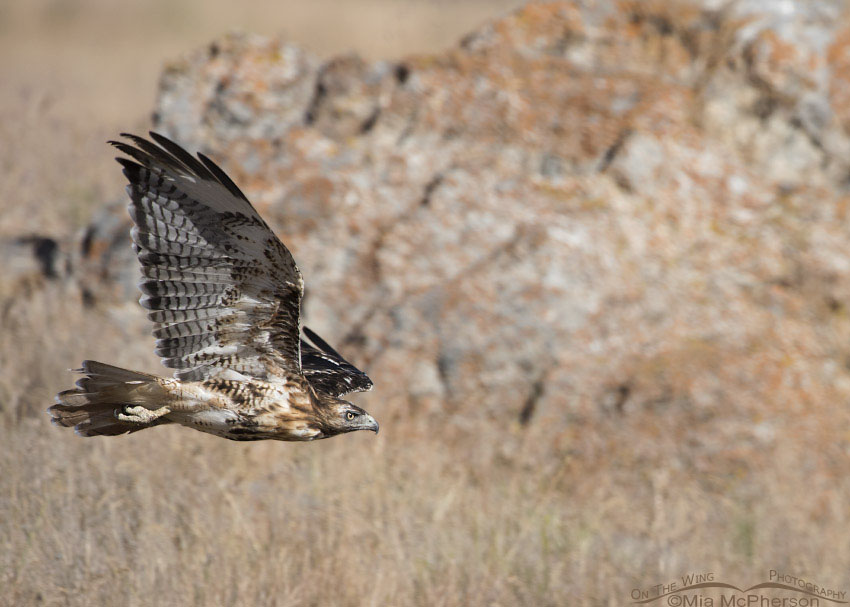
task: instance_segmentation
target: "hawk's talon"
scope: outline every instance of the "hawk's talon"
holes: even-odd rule
[[[171,411],[166,407],[162,407],[156,410],[152,410],[142,406],[125,406],[120,409],[117,409],[115,413],[116,418],[124,422],[148,424]]]

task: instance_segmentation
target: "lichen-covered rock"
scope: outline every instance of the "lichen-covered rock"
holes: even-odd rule
[[[534,4],[484,27],[444,53],[371,64],[351,55],[323,63],[286,43],[252,36],[230,36],[169,66],[163,75],[155,129],[215,157],[232,175],[293,251],[306,279],[305,318],[374,377],[378,412],[420,410],[435,416],[450,411],[460,432],[485,416],[511,423],[549,425],[555,449],[618,450],[586,429],[611,416],[633,415],[677,457],[699,469],[749,456],[806,425],[800,411],[822,406],[845,432],[822,455],[847,443],[848,414],[838,406],[850,397],[850,321],[850,223],[846,220],[850,114],[850,21],[837,2],[750,3],[621,2]]]

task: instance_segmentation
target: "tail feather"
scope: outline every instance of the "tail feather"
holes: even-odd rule
[[[160,388],[156,376],[129,370],[94,361],[84,361],[81,369],[74,370],[85,375],[76,382],[76,389],[68,390],[59,393],[56,398],[56,403],[48,409],[52,417],[52,422],[63,427],[74,427],[77,433],[83,436],[92,436],[103,435],[112,436],[136,431],[169,422],[164,418],[160,418],[150,423],[136,423],[119,420],[117,416],[124,406],[145,406],[158,407],[154,400]]]

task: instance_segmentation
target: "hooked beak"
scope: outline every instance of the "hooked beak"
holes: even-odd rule
[[[379,424],[370,414],[368,417],[368,424],[365,429],[374,431],[373,432],[377,435],[379,431]]]

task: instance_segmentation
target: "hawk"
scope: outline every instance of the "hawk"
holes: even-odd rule
[[[229,176],[201,152],[195,157],[165,136],[150,132],[151,140],[128,134],[120,135],[128,141],[108,142],[128,157],[117,158],[128,181],[129,211],[134,223],[131,234],[143,274],[141,303],[154,325],[156,351],[165,366],[175,370],[172,379],[84,360],[75,389],[62,391],[49,411],[55,424],[74,428],[81,436],[118,435],[174,423],[229,439],[307,441],[358,430],[379,431],[378,422],[364,410],[339,397],[347,393],[371,389],[371,380],[307,327],[300,329],[300,306],[303,294],[303,279],[290,251],[275,235]]]

